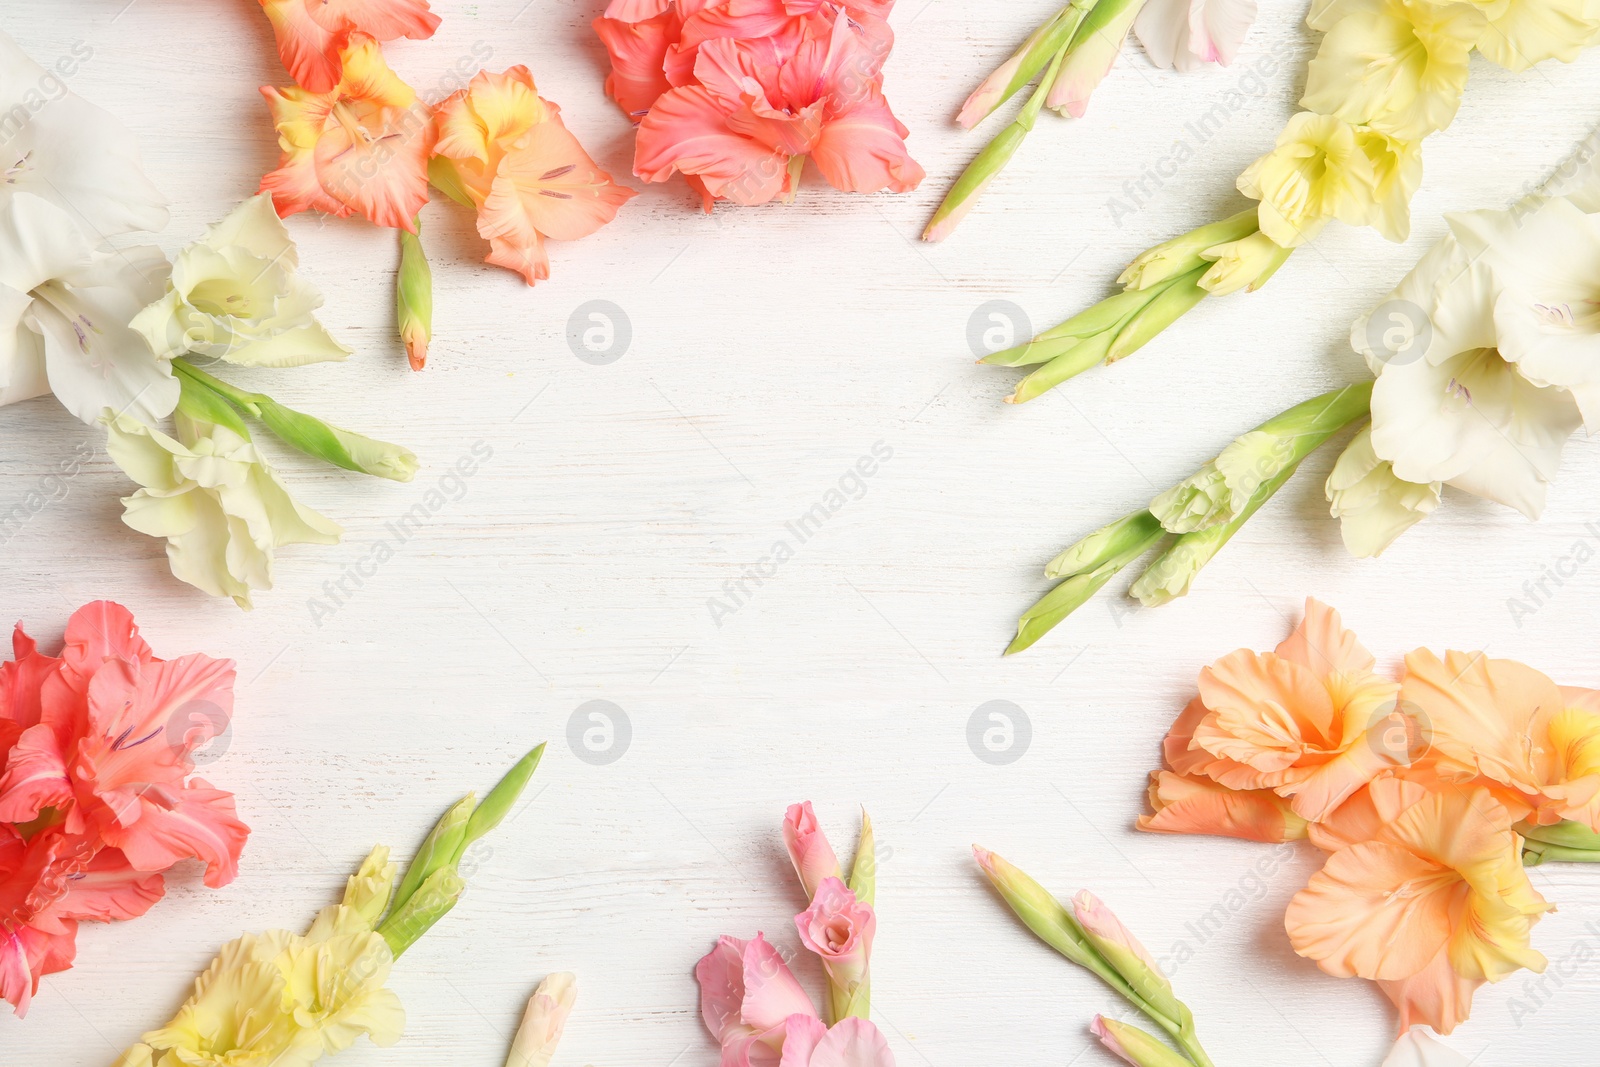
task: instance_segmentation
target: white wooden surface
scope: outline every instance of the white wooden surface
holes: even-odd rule
[[[496,834],[460,908],[400,962],[392,982],[409,1010],[406,1038],[390,1051],[358,1045],[339,1064],[498,1066],[526,995],[547,971],[578,971],[580,999],[558,1065],[689,1067],[717,1062],[699,1020],[692,966],[718,933],[766,934],[790,949],[801,899],[786,872],[778,826],[785,804],[810,797],[843,852],[864,803],[883,842],[874,1009],[902,1067],[1108,1062],[1085,1028],[1118,1001],[1023,932],[986,890],[966,850],[974,840],[1003,853],[1062,893],[1093,887],[1162,955],[1192,949],[1175,976],[1218,1063],[1373,1067],[1390,1038],[1394,1015],[1374,987],[1326,977],[1288,948],[1280,914],[1317,862],[1308,846],[1261,878],[1269,846],[1135,835],[1146,773],[1200,666],[1235,647],[1279,641],[1309,592],[1333,602],[1385,662],[1424,642],[1523,658],[1571,684],[1600,685],[1590,566],[1519,627],[1506,604],[1600,517],[1600,449],[1575,441],[1542,524],[1456,497],[1377,562],[1349,560],[1322,503],[1323,454],[1208,569],[1190,599],[1154,612],[1103,596],[1025,657],[999,659],[1016,614],[1045,588],[1039,568],[1065,542],[1144,501],[1266,415],[1362,372],[1345,332],[1441,231],[1443,210],[1502,204],[1545,175],[1600,118],[1600,54],[1515,77],[1478,61],[1456,126],[1431,141],[1409,246],[1335,226],[1261,293],[1207,305],[1137,357],[1018,410],[1000,405],[1013,374],[974,365],[964,337],[976,308],[1003,298],[1044,327],[1096,298],[1133,253],[1232,206],[1231,182],[1290,114],[1312,46],[1301,1],[1266,7],[1237,67],[1183,77],[1154,69],[1132,45],[1079,123],[1049,117],[953,240],[931,248],[914,237],[980,140],[949,123],[968,89],[1055,4],[901,0],[886,89],[931,177],[916,195],[856,198],[810,182],[794,205],[699,214],[682,184],[651,187],[595,238],[553,249],[553,279],[533,290],[485,264],[469,218],[446,201],[425,211],[437,287],[437,343],[427,372],[412,375],[391,336],[392,238],[361,223],[294,218],[306,271],[326,293],[325,322],[359,352],[347,364],[249,376],[288,402],[414,447],[427,466],[413,486],[377,483],[283,457],[295,491],[348,527],[346,545],[283,551],[277,587],[248,615],[171,580],[159,545],[122,527],[116,498],[129,489],[94,437],[47,399],[0,412],[0,510],[8,510],[84,441],[96,457],[0,554],[1,613],[53,642],[74,605],[107,596],[130,606],[159,654],[201,650],[239,660],[239,701],[229,749],[205,774],[235,793],[253,833],[235,884],[210,892],[187,867],[147,918],[81,931],[77,969],[49,978],[26,1021],[0,1017],[0,1062],[21,1067],[92,1067],[167,1017],[220,943],[246,930],[306,924],[375,841],[409,852],[434,817],[467,788],[482,789],[531,742],[552,742],[529,810]],[[46,64],[82,38],[95,52],[70,84],[138,131],[151,175],[175,202],[163,245],[174,252],[253,188],[277,155],[258,85],[283,81],[264,18],[245,0],[5,0],[0,25]],[[392,64],[424,89],[487,42],[495,69],[525,62],[597,159],[631,180],[631,131],[602,93],[604,54],[587,27],[599,0],[441,0],[438,38],[389,46]],[[1487,1067],[1592,1064],[1600,870],[1547,868],[1533,878],[1562,909],[1538,926],[1535,943],[1570,974],[1536,1014],[1522,976],[1484,992],[1454,1043]],[[308,605],[479,441],[494,452],[459,494],[319,628]],[[880,441],[894,452],[864,489],[718,627],[707,606]],[[1015,701],[1031,720],[1032,744],[1017,763],[993,767],[968,750],[968,718],[989,700]],[[581,363],[564,338],[569,314],[595,298],[624,308],[634,339],[615,364]],[[575,708],[600,698],[625,710],[632,744],[609,766],[580,760],[565,738]],[[1137,213],[1114,220],[1107,202],[1146,169],[1191,155]],[[1243,106],[1202,146],[1186,126],[1239,90]],[[1202,940],[1193,929],[1220,903],[1238,909]],[[1268,56],[1277,70],[1257,84],[1246,70]]]

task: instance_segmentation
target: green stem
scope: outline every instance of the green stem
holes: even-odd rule
[[[265,395],[242,390],[208,374],[182,358],[175,358],[171,362],[174,369],[237,406],[253,417],[260,417],[260,403],[269,400]]]

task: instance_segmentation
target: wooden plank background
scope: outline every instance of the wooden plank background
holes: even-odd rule
[[[253,833],[235,884],[210,892],[186,866],[147,918],[81,932],[77,969],[48,979],[28,1020],[0,1019],[0,1061],[22,1067],[93,1067],[168,1016],[220,943],[246,930],[304,926],[376,841],[408,854],[438,812],[542,738],[552,743],[526,811],[494,835],[460,907],[396,967],[408,1032],[393,1050],[361,1044],[338,1059],[345,1066],[499,1065],[525,997],[548,971],[578,971],[580,997],[558,1065],[684,1067],[717,1062],[699,1020],[692,966],[719,933],[767,935],[792,950],[798,896],[777,833],[785,804],[810,797],[842,851],[864,803],[883,842],[874,1012],[903,1067],[1111,1061],[1089,1043],[1090,1016],[1121,1005],[1026,934],[987,891],[966,850],[974,840],[1005,854],[1061,893],[1093,887],[1167,958],[1218,1064],[1377,1065],[1395,1018],[1373,986],[1326,977],[1288,948],[1280,915],[1317,862],[1310,851],[1133,833],[1160,740],[1205,663],[1239,646],[1271,647],[1311,593],[1332,602],[1387,665],[1423,643],[1520,657],[1571,684],[1600,685],[1593,605],[1600,569],[1583,567],[1534,615],[1515,619],[1507,600],[1594,533],[1600,509],[1600,451],[1574,440],[1542,523],[1457,495],[1377,562],[1348,559],[1322,499],[1323,453],[1209,567],[1190,598],[1155,612],[1133,609],[1118,584],[1025,657],[999,659],[1017,613],[1046,587],[1039,569],[1064,543],[1145,501],[1268,414],[1363,373],[1346,332],[1442,231],[1443,211],[1501,205],[1544,178],[1600,120],[1600,52],[1515,77],[1478,60],[1456,125],[1433,140],[1407,246],[1335,225],[1259,294],[1211,302],[1136,357],[1017,410],[1000,405],[1014,374],[972,365],[968,326],[988,301],[1011,301],[1041,328],[1100,297],[1124,262],[1146,246],[1239,206],[1231,184],[1291,114],[1313,45],[1301,2],[1268,4],[1235,67],[1182,76],[1157,70],[1131,44],[1080,122],[1049,117],[955,237],[939,247],[915,239],[944,189],[983,141],[950,123],[968,90],[1056,5],[901,0],[886,90],[930,179],[910,196],[838,195],[812,176],[794,204],[702,214],[681,182],[648,188],[596,237],[552,248],[553,279],[533,290],[486,264],[468,214],[443,201],[424,211],[436,280],[437,340],[427,372],[411,374],[392,335],[393,238],[356,221],[291,220],[331,330],[358,351],[346,364],[232,375],[334,421],[414,446],[425,467],[412,486],[375,482],[281,456],[294,492],[347,527],[346,544],[282,551],[277,586],[247,615],[172,580],[159,545],[121,526],[117,498],[130,488],[99,439],[46,399],[0,412],[0,511],[10,510],[80,448],[93,457],[0,551],[3,612],[53,642],[74,605],[108,596],[131,607],[160,655],[204,650],[240,662],[239,704],[227,747],[204,774],[235,793]],[[173,253],[254,188],[277,154],[258,86],[284,81],[263,16],[245,0],[6,0],[0,25],[44,64],[85,41],[94,53],[69,83],[138,132],[150,175],[174,200],[162,245]],[[439,36],[387,48],[394,66],[426,93],[448,87],[451,70],[526,63],[594,156],[631,184],[631,129],[602,93],[604,54],[588,27],[599,0],[437,0]],[[1561,906],[1534,938],[1564,975],[1538,988],[1522,975],[1484,992],[1455,1043],[1485,1067],[1586,1066],[1599,991],[1600,870],[1536,870],[1535,884]],[[841,480],[850,500],[728,614],[708,607]],[[434,487],[451,499],[330,614],[311,606]],[[623,358],[599,367],[574,358],[567,321],[593,300],[615,303],[632,327]],[[1007,766],[980,761],[966,740],[976,708],[1010,700],[1031,724],[1027,752]],[[629,744],[608,764],[568,738],[596,699],[621,709]],[[858,484],[847,477],[875,449],[893,454]],[[474,450],[492,453],[460,482],[447,473]],[[1238,104],[1201,136],[1202,116]]]

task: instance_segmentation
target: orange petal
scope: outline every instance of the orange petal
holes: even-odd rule
[[[1295,767],[1309,747],[1330,748],[1336,711],[1321,678],[1297,662],[1240,649],[1200,672],[1199,689],[1204,703],[1214,713],[1196,727],[1195,741],[1212,754],[1247,765],[1263,776],[1258,782],[1227,783],[1245,788],[1283,784],[1284,779],[1272,780],[1270,775]]]
[[[1321,821],[1309,827],[1309,836],[1314,845],[1326,851],[1336,851],[1350,845],[1372,840],[1403,811],[1428,796],[1429,788],[1418,782],[1386,777],[1372,782],[1357,792]]]
[[[298,85],[312,92],[325,93],[333,90],[340,81],[342,65],[339,54],[348,37],[348,32],[331,29],[313,18],[305,0],[261,0],[263,9],[273,28],[280,57],[285,68]]]
[[[1367,841],[1330,853],[1325,866],[1292,900],[1285,914],[1285,925],[1295,950],[1335,976],[1393,980],[1411,977],[1428,964],[1451,936],[1450,909],[1470,891],[1457,873],[1387,841]]]
[[[614,219],[620,206],[636,193],[615,183],[609,174],[598,167],[568,130],[556,120],[533,127],[504,158],[480,214],[479,232],[487,238],[499,238],[517,246],[532,244],[537,234],[559,240],[575,240],[588,235]]]
[[[894,116],[886,99],[874,85],[850,101],[845,110],[832,114],[824,124],[811,152],[811,157],[830,184],[843,191],[870,193],[887,189],[896,193],[915,190],[925,176],[925,170],[910,157],[904,138],[907,132]]]
[[[382,42],[403,37],[418,40],[430,38],[441,23],[440,18],[431,12],[428,0],[316,0],[325,6],[329,18],[341,20],[354,29],[369,34]]]
[[[646,182],[667,181],[675,171],[699,176],[709,194],[746,206],[770,202],[789,190],[788,160],[782,154],[757,141],[739,135],[728,128],[722,103],[702,87],[688,86],[664,93],[641,122],[636,141],[635,174]]]
[[[1138,818],[1138,829],[1152,832],[1214,835],[1275,843],[1306,837],[1306,823],[1291,813],[1282,798],[1267,790],[1245,792],[1227,789],[1209,780],[1160,771],[1152,774],[1149,798],[1155,814]]]
[[[491,251],[485,258],[486,262],[512,270],[522,275],[528,285],[532,285],[549,277],[549,260],[541,237],[535,232],[532,242],[526,245],[517,245],[500,238],[489,238]]]
[[[1276,655],[1296,662],[1322,677],[1337,671],[1370,672],[1375,664],[1374,657],[1359,643],[1354,634],[1343,627],[1339,614],[1332,608],[1312,598],[1307,598],[1304,617],[1292,634],[1276,647]]]
[[[1426,967],[1408,978],[1390,981],[1379,981],[1378,985],[1399,1010],[1401,1034],[1414,1026],[1428,1025],[1441,1035],[1447,1035],[1469,1016],[1474,991],[1484,983],[1480,980],[1463,978],[1450,967],[1447,949],[1442,949]]]

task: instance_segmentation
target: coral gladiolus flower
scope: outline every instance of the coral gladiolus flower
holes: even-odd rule
[[[1563,690],[1542,673],[1517,662],[1447,651],[1443,661],[1425,649],[1408,654],[1402,698],[1416,704],[1431,722],[1433,752],[1429,754],[1439,776],[1458,781],[1483,776],[1512,813],[1538,826],[1570,819],[1600,830],[1600,692],[1577,689]]]
[[[1546,959],[1528,945],[1532,925],[1550,907],[1533,888],[1520,861],[1521,840],[1511,829],[1510,814],[1484,789],[1416,793],[1413,784],[1382,779],[1368,790],[1380,825],[1373,837],[1332,852],[1325,866],[1291,902],[1284,921],[1295,950],[1335,976],[1376,979],[1400,1009],[1402,1030],[1424,1022],[1445,1034],[1468,1015],[1472,992],[1483,982],[1499,981],[1521,968],[1543,971]]]
[[[283,156],[280,167],[263,177],[260,191],[270,193],[281,217],[310,209],[346,217],[357,213],[379,225],[414,232],[413,218],[428,199],[427,161],[433,145],[433,125],[414,91],[389,69],[373,36],[353,32],[342,54],[343,76],[333,88],[321,93],[298,87],[261,89],[273,114]]]
[[[574,240],[591,234],[614,219],[620,206],[637,193],[614,182],[592,159],[562,123],[557,105],[540,98],[528,68],[516,65],[500,75],[480,71],[465,90],[458,91],[439,105],[434,120],[438,154],[431,167],[435,182],[454,197],[478,210],[478,231],[492,246],[486,261],[519,272],[530,285],[550,275],[544,239]]]
[[[712,199],[725,198],[746,206],[793,195],[802,162],[809,155],[828,182],[840,190],[866,193],[889,189],[899,193],[915,189],[925,175],[922,168],[910,158],[904,140],[908,130],[896,120],[878,84],[885,50],[878,38],[840,8],[827,15],[821,7],[808,18],[788,20],[784,37],[748,39],[720,36],[700,44],[693,65],[693,83],[671,89],[658,98],[639,124],[634,171],[643,180],[662,183],[677,171],[698,179],[709,211]]]
[[[233,663],[195,655],[168,662],[155,658],[124,607],[100,601],[78,610],[69,621],[61,657],[44,656],[19,625],[13,636],[14,660],[0,665],[0,995],[24,1015],[43,975],[71,967],[79,921],[117,922],[144,914],[164,893],[163,871],[182,858],[197,857],[207,862],[207,885],[220,886],[232,878],[248,829],[234,817],[233,798],[191,777],[193,748],[226,727],[232,704]]]
[[[1402,762],[1409,753],[1395,750],[1386,736],[1405,723],[1396,710],[1395,697],[1400,686],[1373,673],[1373,658],[1341,624],[1336,611],[1308,598],[1305,618],[1295,632],[1270,654],[1238,650],[1200,673],[1200,696],[1188,706],[1170,731],[1165,747],[1168,763],[1180,775],[1209,777],[1230,790],[1270,790],[1291,799],[1291,809],[1304,820],[1321,820],[1380,772]]]
[[[430,11],[428,0],[259,0],[274,30],[280,56],[286,69],[300,86],[313,92],[329,92],[340,82],[343,67],[342,53],[357,30],[383,42],[402,37],[421,40],[432,37],[441,20]]]

